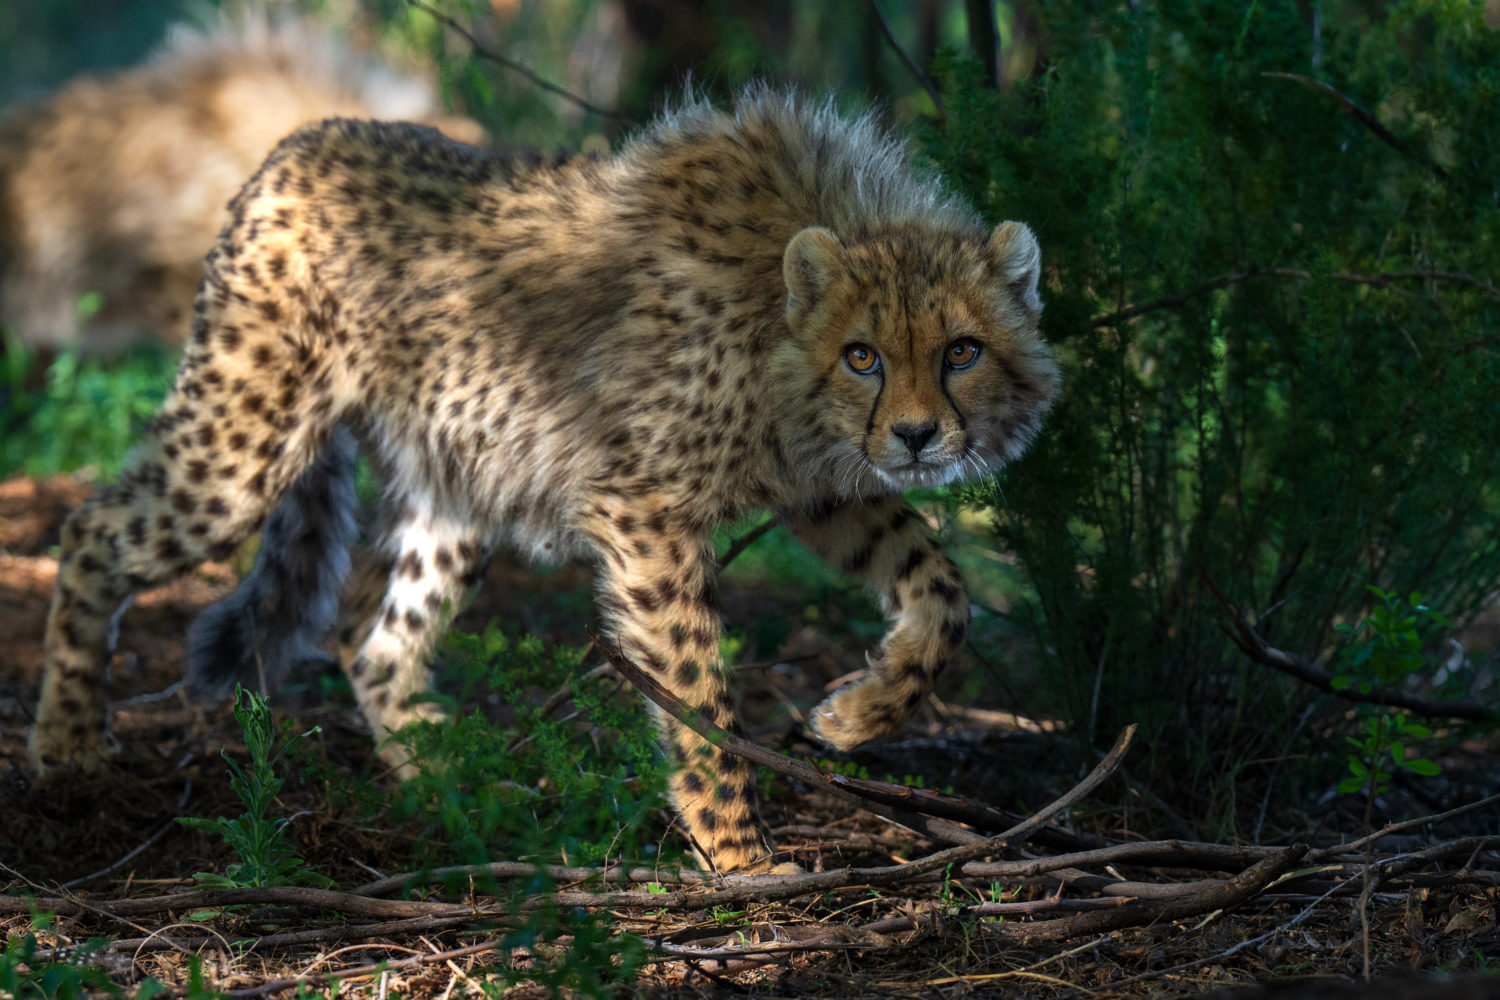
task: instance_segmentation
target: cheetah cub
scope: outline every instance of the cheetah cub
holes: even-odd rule
[[[230,205],[232,217],[206,261],[191,337],[173,389],[120,483],[102,489],[68,520],[46,638],[47,664],[31,752],[40,765],[95,762],[105,748],[105,672],[115,611],[129,595],[231,551],[273,511],[262,562],[237,594],[243,614],[224,615],[194,647],[235,657],[248,647],[292,655],[260,623],[303,615],[322,627],[343,581],[352,434],[385,476],[382,548],[390,564],[384,595],[350,643],[343,665],[388,761],[403,763],[389,733],[434,711],[420,700],[445,605],[461,600],[494,543],[507,541],[539,559],[591,553],[598,565],[601,606],[613,641],[681,699],[727,729],[735,720],[719,645],[714,527],[767,506],[813,550],[866,583],[881,600],[891,624],[864,681],[835,693],[812,712],[816,735],[840,750],[897,730],[964,639],[969,616],[964,584],[900,491],[985,475],[1019,454],[1033,437],[1059,386],[1054,355],[1037,333],[1039,248],[1028,227],[1009,221],[990,231],[871,119],[758,86],[725,111],[690,98],[606,159],[506,158],[459,145],[423,127],[331,119],[287,137]],[[774,851],[758,820],[753,769],[658,714],[664,745],[677,764],[671,795],[697,848],[720,870],[765,870]]]

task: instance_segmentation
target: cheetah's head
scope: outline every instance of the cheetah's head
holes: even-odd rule
[[[874,472],[887,486],[903,489],[982,475],[1020,454],[1036,432],[1058,389],[1059,375],[1053,353],[1038,333],[1040,253],[1035,237],[1025,224],[1005,221],[984,241],[911,227],[846,244],[826,228],[813,227],[797,232],[784,251],[783,272],[788,293],[787,321],[818,406],[817,428],[823,433],[837,475],[849,459]]]

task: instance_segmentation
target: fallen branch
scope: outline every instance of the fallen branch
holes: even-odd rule
[[[1332,676],[1318,661],[1273,647],[1254,629],[1243,612],[1229,600],[1207,572],[1203,571],[1200,576],[1231,618],[1232,629],[1226,627],[1224,631],[1239,648],[1254,661],[1292,676],[1321,690],[1349,701],[1404,709],[1426,717],[1451,718],[1490,723],[1500,721],[1500,712],[1477,703],[1434,700],[1400,691],[1375,688],[1366,693],[1353,688],[1335,688]]]
[[[1435,814],[1392,823],[1364,837],[1328,848],[1312,851],[1309,856],[1310,860],[1319,861],[1343,854],[1352,854],[1369,844],[1399,832],[1440,822],[1483,807],[1500,804],[1500,792],[1475,801]]]
[[[458,912],[475,912],[471,904],[376,899],[347,892],[302,886],[269,886],[249,888],[196,890],[159,896],[117,900],[91,899],[85,902],[67,896],[45,897],[0,896],[0,915],[14,915],[41,912],[77,917],[96,912],[118,917],[132,917],[184,910],[198,910],[257,904],[272,904],[333,910],[345,914],[370,917],[408,917],[448,915]]]
[[[1301,860],[1307,851],[1306,845],[1291,845],[1231,878],[1221,881],[1190,883],[1185,887],[1197,891],[1181,893],[1173,898],[1154,900],[1141,900],[1134,906],[1100,910],[1031,923],[1005,923],[996,928],[998,935],[1021,945],[1061,941],[1117,929],[1201,914],[1235,905],[1256,895]]]
[[[675,697],[610,643],[598,643],[618,671],[659,707],[720,749],[856,803],[867,810],[892,819],[922,834],[964,845],[962,849],[940,853],[953,855],[946,863],[980,857],[1004,845],[1021,843],[1030,833],[1086,795],[1111,774],[1123,758],[1137,727],[1132,724],[1122,731],[1113,748],[1080,784],[1037,814],[989,839],[916,811],[937,801],[931,796],[918,797],[903,786],[858,781],[833,774],[724,731]]]
[[[185,782],[177,803],[173,818],[166,819],[145,840],[130,851],[106,867],[63,883],[61,888],[70,889],[94,880],[115,871],[146,851],[158,840],[168,832],[180,828],[174,817],[182,814],[192,791],[192,783],[190,779]]]
[[[472,911],[464,914],[444,916],[427,916],[365,924],[339,923],[327,926],[300,930],[270,933],[254,938],[255,948],[260,949],[311,944],[329,944],[394,936],[398,934],[418,934],[463,927],[481,923],[493,926],[496,920],[492,914],[482,918]],[[123,938],[110,941],[105,949],[116,954],[181,948],[195,953],[217,938],[210,935],[165,939],[160,934],[142,938]]]
[[[1002,861],[971,861],[954,870],[954,875],[985,880],[1021,880],[1092,866],[1127,864],[1150,867],[1236,871],[1279,853],[1282,847],[1221,845],[1177,840],[1124,842],[1107,847],[1048,857]],[[499,861],[478,865],[454,866],[392,875],[350,890],[354,895],[377,896],[458,880],[531,878],[541,874],[560,884],[580,885],[586,883],[695,886],[728,884],[736,878],[710,872],[652,866],[605,865],[601,867],[544,865],[515,861]],[[1391,824],[1365,838],[1308,852],[1307,863],[1328,865],[1331,872],[1365,863],[1357,853],[1369,842],[1415,827],[1430,824],[1500,802],[1500,793],[1442,813]],[[1431,860],[1474,849],[1472,838],[1440,843],[1418,854],[1399,855],[1389,861],[1419,857]]]
[[[447,962],[454,958],[471,956],[497,950],[504,944],[503,939],[495,938],[476,944],[438,953],[424,954],[405,959],[387,960],[335,971],[274,979],[251,988],[224,991],[222,995],[234,997],[259,997],[297,988],[301,986],[323,985],[336,978],[341,982],[380,974],[389,971],[412,969]]]

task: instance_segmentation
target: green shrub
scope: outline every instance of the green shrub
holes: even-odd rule
[[[22,1000],[81,1000],[85,997],[122,994],[122,988],[111,980],[105,972],[88,964],[89,958],[107,944],[104,938],[96,938],[72,949],[56,949],[67,953],[44,955],[34,932],[48,929],[53,921],[51,915],[38,915],[33,918],[33,929],[9,935],[0,954],[0,996]]]
[[[70,351],[58,355],[44,372],[45,388],[34,388],[31,374],[39,362],[32,351],[7,334],[0,356],[0,478],[19,473],[41,477],[88,466],[107,479],[116,476],[170,387],[176,358],[161,347],[139,347],[118,358],[81,358]]]
[[[1144,727],[1137,772],[1172,776],[1154,784],[1216,836],[1233,832],[1247,791],[1258,801],[1269,770],[1241,763],[1282,756],[1309,691],[1244,661],[1219,628],[1224,615],[1200,580],[1207,573],[1257,619],[1272,644],[1312,654],[1335,647],[1337,623],[1360,619],[1368,584],[1424,592],[1434,605],[1461,616],[1496,579],[1500,424],[1500,295],[1493,282],[1500,269],[1500,132],[1493,127],[1500,86],[1500,33],[1484,27],[1482,4],[1425,0],[1387,5],[1325,4],[1316,32],[1305,6],[1286,0],[1248,4],[1178,2],[1039,5],[1045,68],[1000,96],[981,87],[978,66],[950,54],[939,60],[949,120],[932,134],[930,152],[949,180],[993,218],[1023,218],[1038,231],[1046,266],[1044,329],[1065,356],[1066,389],[1040,441],[998,484],[963,491],[965,501],[996,506],[995,543],[1019,556],[1033,593],[1022,609],[1035,627],[1064,712],[1096,743],[1130,720]],[[1377,117],[1392,134],[1388,142],[1330,93],[1276,72],[1323,81]],[[1344,762],[1334,739],[1315,782],[1335,782]]]
[[[418,865],[480,864],[499,858],[536,861],[539,867],[531,878],[500,883],[482,878],[456,877],[449,888],[461,892],[473,885],[509,900],[510,918],[502,954],[569,936],[572,940],[565,953],[553,956],[539,949],[535,966],[523,973],[494,969],[508,981],[530,980],[551,988],[604,995],[608,982],[634,974],[645,955],[639,939],[614,934],[608,915],[534,900],[555,887],[543,864],[596,865],[608,860],[649,861],[657,854],[668,767],[658,748],[650,718],[636,693],[579,673],[581,649],[548,645],[532,635],[514,639],[492,624],[479,634],[451,633],[440,652],[445,676],[463,691],[457,704],[486,706],[435,724],[416,724],[403,731],[420,773],[394,791],[387,816],[393,821],[420,825]],[[539,692],[556,690],[562,681],[570,686],[575,713],[545,713]]]
[[[276,764],[303,739],[318,729],[282,740],[277,747],[276,728],[266,697],[236,685],[233,711],[245,737],[250,767],[243,767],[223,749],[221,755],[229,766],[231,787],[246,809],[237,819],[178,817],[178,822],[191,828],[220,834],[236,851],[242,860],[228,866],[225,875],[203,872],[195,874],[199,884],[216,888],[305,885],[327,888],[335,885],[330,879],[313,871],[286,838],[289,818],[272,819],[268,814],[285,781],[276,772]]]

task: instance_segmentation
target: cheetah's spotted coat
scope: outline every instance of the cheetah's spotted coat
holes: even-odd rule
[[[592,552],[600,566],[600,602],[621,649],[723,727],[734,723],[720,655],[712,529],[748,510],[770,506],[812,550],[868,583],[892,621],[867,680],[837,692],[812,713],[817,734],[839,748],[893,732],[909,715],[964,637],[969,613],[962,581],[898,491],[984,473],[1018,454],[1034,434],[1058,386],[1054,356],[1037,334],[1039,253],[1029,229],[1013,222],[989,231],[872,122],[759,87],[726,112],[692,100],[605,160],[504,159],[456,144],[423,127],[331,120],[286,138],[232,204],[232,219],[207,259],[193,333],[175,384],[129,472],[69,519],[47,637],[48,664],[31,752],[38,761],[86,762],[101,753],[105,728],[103,673],[112,614],[128,595],[232,550],[286,494],[285,508],[336,495],[348,461],[314,462],[321,450],[346,451],[348,427],[387,476],[384,548],[391,566],[384,600],[353,639],[346,672],[379,738],[431,709],[417,702],[445,604],[460,600],[493,542],[506,539],[539,558]],[[663,718],[663,739],[680,763],[671,791],[693,839],[720,869],[766,868],[773,849],[757,823],[752,769]],[[273,551],[261,585],[296,608],[338,585],[339,571],[276,575]],[[282,527],[267,545],[305,543],[325,565],[335,558],[312,532]]]

